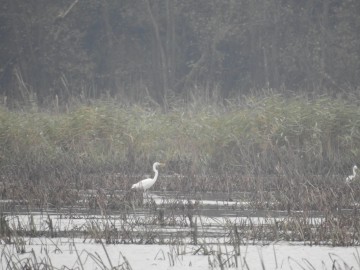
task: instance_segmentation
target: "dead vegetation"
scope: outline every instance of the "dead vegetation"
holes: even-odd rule
[[[79,208],[87,209],[88,213],[100,214],[110,225],[104,228],[95,222],[85,230],[86,237],[105,239],[110,243],[177,243],[188,237],[191,243],[199,243],[206,226],[198,224],[199,206],[190,200],[205,192],[223,192],[229,201],[240,203],[232,205],[234,212],[249,209],[256,211],[285,211],[287,218],[270,224],[257,225],[227,221],[220,225],[226,243],[238,244],[287,240],[314,244],[359,245],[358,214],[360,191],[359,178],[348,185],[344,180],[351,171],[352,165],[359,161],[360,137],[360,108],[357,103],[323,97],[312,99],[301,97],[287,98],[277,95],[269,96],[233,101],[227,105],[174,107],[169,112],[163,113],[157,108],[135,106],[127,107],[107,102],[99,102],[92,105],[80,105],[67,113],[37,111],[21,112],[0,108],[0,162],[1,176],[0,195],[2,212],[13,213],[18,208],[41,211],[66,209],[72,213]],[[163,205],[143,201],[142,194],[137,194],[129,191],[131,185],[141,179],[143,175],[151,170],[151,165],[155,160],[167,162],[167,167],[160,172],[159,179],[152,189],[186,193],[188,202],[184,203],[182,199]],[[20,233],[28,234],[27,230],[10,229],[4,216],[1,220],[1,237],[12,238]],[[186,228],[185,232],[177,235],[159,233],[157,226],[164,227]],[[110,216],[120,210],[123,228],[112,228]],[[133,211],[138,208],[149,209],[145,221],[134,218]],[[310,223],[313,211],[323,219],[318,223]]]

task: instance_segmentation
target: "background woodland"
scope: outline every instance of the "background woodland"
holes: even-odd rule
[[[301,0],[198,0],[194,1],[184,0],[60,0],[56,1],[38,0],[2,0],[0,7],[0,93],[6,100],[9,107],[30,100],[45,105],[54,101],[65,104],[72,98],[87,100],[108,97],[117,98],[123,102],[134,103],[146,98],[167,109],[170,100],[178,98],[188,101],[199,95],[207,99],[223,100],[249,94],[255,89],[275,89],[282,92],[321,94],[325,92],[337,96],[347,97],[349,93],[358,95],[360,78],[360,0],[325,0],[321,1]]]

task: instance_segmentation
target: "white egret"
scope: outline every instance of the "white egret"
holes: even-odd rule
[[[159,162],[155,162],[153,165],[153,170],[155,173],[154,178],[150,178],[142,180],[137,183],[132,185],[131,189],[145,190],[143,191],[145,191],[155,184],[156,181],[158,176],[158,172],[157,167],[160,166],[165,166],[165,164]]]
[[[354,165],[352,170],[353,172],[353,174],[348,176],[346,179],[346,183],[350,183],[356,176],[356,170],[359,168],[355,165]]]

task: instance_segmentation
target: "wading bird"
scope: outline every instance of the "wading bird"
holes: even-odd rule
[[[153,170],[155,173],[154,178],[150,178],[142,180],[137,183],[132,185],[131,189],[143,190],[145,191],[155,184],[156,181],[158,176],[158,172],[157,167],[160,166],[165,166],[165,164],[159,162],[155,162],[153,165]]]
[[[346,179],[346,183],[349,183],[353,181],[356,176],[356,170],[358,169],[356,165],[354,165],[353,168],[353,174],[348,176]]]

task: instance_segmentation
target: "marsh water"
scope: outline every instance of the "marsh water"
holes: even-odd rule
[[[143,204],[140,206],[131,206],[131,210],[120,207],[107,207],[106,213],[109,215],[120,215],[126,213],[141,214],[145,215],[151,212],[156,208],[158,210],[162,209],[165,214],[180,214],[185,210],[191,210],[196,214],[208,217],[268,217],[285,217],[289,215],[289,211],[274,209],[273,202],[266,201],[262,202],[264,209],[254,208],[254,204],[251,202],[253,194],[249,192],[234,192],[230,194],[225,192],[207,192],[187,193],[168,191],[152,191],[143,194]],[[101,208],[97,205],[90,207],[88,202],[92,199],[96,200],[96,190],[84,190],[79,192],[80,197],[73,205],[64,207],[54,207],[50,205],[38,207],[36,204],[29,204],[25,201],[19,200],[0,200],[0,209],[3,214],[22,214],[37,213],[60,214],[78,214],[101,215]],[[112,197],[114,201],[124,196],[128,191],[115,190],[105,196]],[[317,211],[308,211],[306,214],[312,217],[321,217],[321,213]],[[293,214],[300,213],[296,210]],[[348,210],[342,209],[346,212]]]
[[[196,243],[199,238],[207,239],[207,242],[229,242],[234,234],[238,234],[237,230],[247,231],[253,233],[260,230],[264,236],[255,235],[257,241],[275,241],[274,231],[278,227],[277,223],[296,216],[311,225],[320,224],[324,219],[322,213],[315,211],[290,211],[276,208],[272,202],[262,202],[262,210],[251,202],[252,194],[243,192],[233,193],[211,192],[190,194],[177,192],[153,191],[142,194],[142,201],[141,205],[128,204],[127,208],[119,207],[115,204],[111,207],[101,206],[96,199],[96,190],[86,190],[79,192],[80,196],[74,205],[67,207],[55,208],[51,207],[39,208],[35,205],[31,206],[22,201],[0,201],[1,211],[7,219],[10,228],[37,236],[41,235],[62,237],[92,235],[95,226],[98,233],[109,231],[114,241],[124,243],[132,243],[134,239],[149,239],[153,243],[177,241],[178,239],[190,243]],[[105,193],[104,198],[113,203],[126,195],[127,191],[118,190]],[[351,214],[351,210],[341,209],[343,215]],[[91,200],[95,201],[90,208]]]
[[[203,269],[207,267],[213,269],[233,268],[240,269],[263,269],[261,263],[266,262],[270,269],[286,269],[303,263],[304,258],[314,266],[321,266],[325,269],[347,269],[347,265],[360,266],[356,248],[332,248],[321,243],[315,248],[310,241],[299,238],[298,234],[291,232],[292,223],[305,233],[322,226],[326,218],[322,213],[315,211],[291,211],[276,209],[276,204],[272,201],[264,201],[260,206],[252,202],[253,194],[245,192],[233,193],[210,192],[204,193],[187,193],[163,191],[153,191],[143,194],[141,205],[129,204],[127,208],[112,206],[101,208],[101,203],[90,204],[96,198],[97,190],[83,190],[75,204],[68,207],[39,207],[20,200],[16,201],[6,200],[0,201],[1,216],[13,233],[12,238],[13,244],[0,243],[1,255],[0,265],[7,265],[9,261],[13,260],[14,265],[29,261],[35,261],[61,268],[64,264],[71,269],[83,265],[88,269],[95,269],[94,265],[102,260],[100,269],[112,268],[109,258],[123,267],[118,269],[167,269],[175,266],[175,269],[186,269],[190,265],[195,269]],[[108,203],[126,195],[126,191],[117,190],[104,193]],[[351,210],[337,209],[344,215],[351,214]],[[338,262],[343,263],[346,267],[338,267]],[[73,252],[75,245],[80,255]],[[135,254],[142,254],[140,259]],[[287,234],[289,239],[281,235]]]
[[[230,193],[222,192],[204,192],[188,193],[169,191],[151,191],[143,194],[143,204],[140,206],[132,206],[130,212],[136,214],[146,214],[153,211],[152,204],[157,209],[162,209],[165,213],[172,213],[181,212],[185,209],[192,210],[197,214],[209,217],[275,217],[285,217],[291,214],[301,214],[301,211],[291,211],[283,209],[277,209],[276,204],[272,201],[252,202],[253,193],[249,192],[234,192]],[[64,207],[54,207],[50,204],[46,206],[37,207],[36,203],[29,205],[26,201],[18,200],[0,200],[0,211],[5,214],[23,214],[44,212],[54,214],[91,214],[96,215],[101,213],[101,208],[97,205],[91,207],[89,201],[92,199],[96,200],[96,190],[83,190],[79,192],[79,198],[73,205]],[[106,213],[109,215],[117,215],[125,213],[129,213],[129,209],[114,206],[112,207],[107,207]],[[114,202],[130,191],[114,190],[106,194],[107,198],[111,197]],[[307,211],[306,215],[310,217],[322,217],[321,211]],[[344,214],[351,213],[351,209],[336,209]]]

